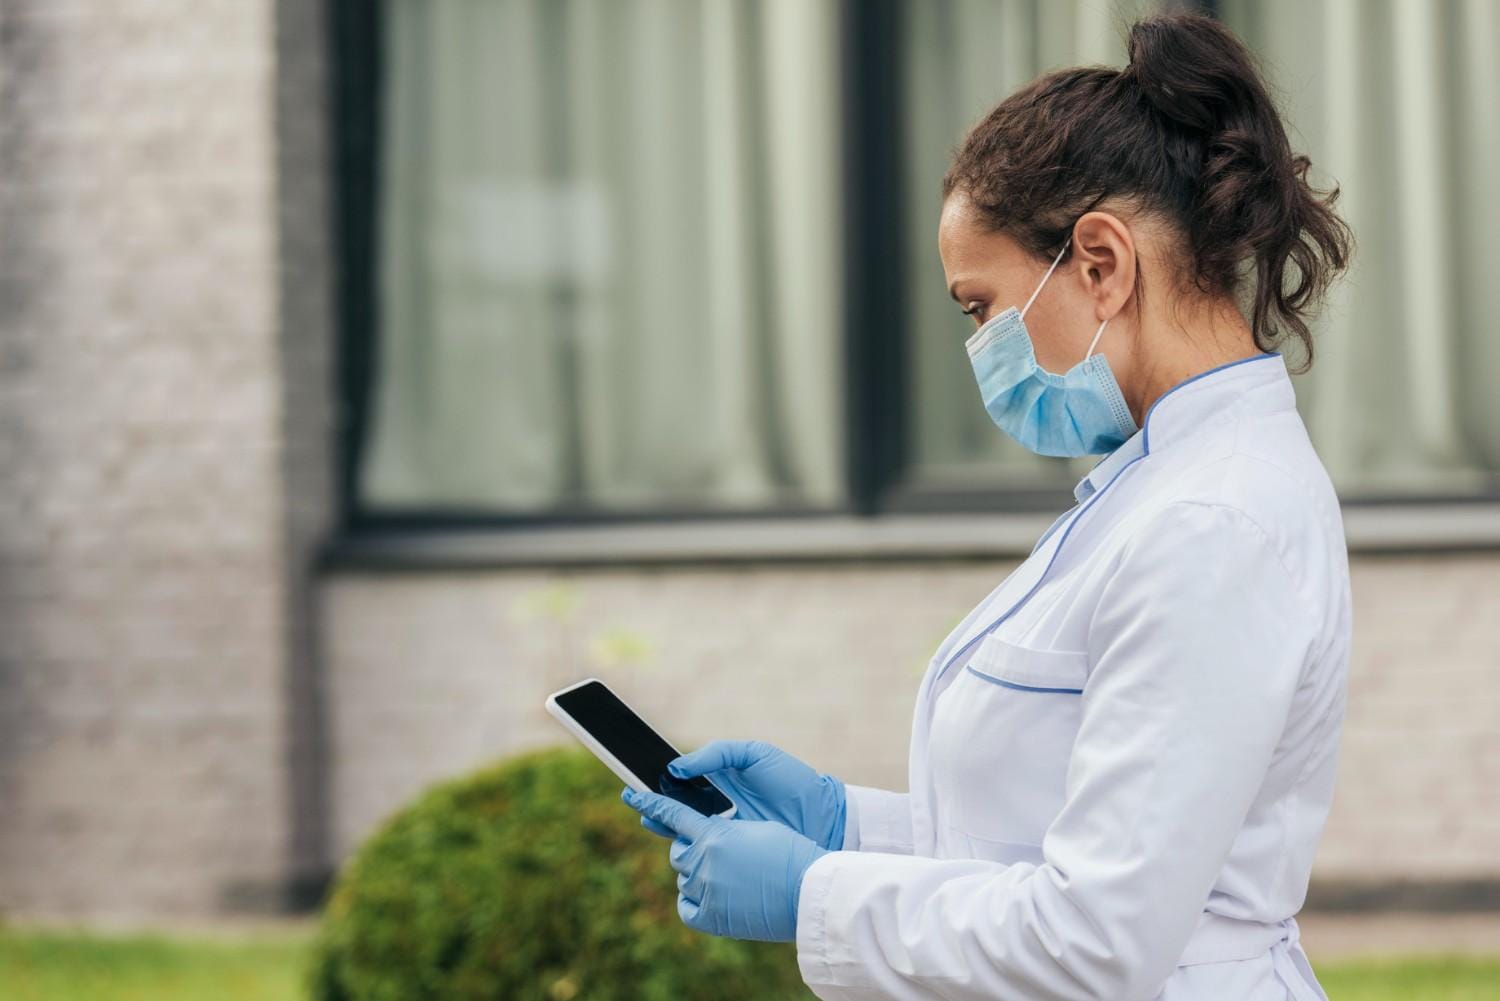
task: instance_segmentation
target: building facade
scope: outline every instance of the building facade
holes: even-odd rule
[[[953,381],[954,339],[914,334],[947,307],[933,279],[934,176],[961,123],[1048,64],[1119,59],[1115,27],[1067,4],[536,3],[473,4],[16,0],[0,11],[0,840],[0,915],[138,920],[307,908],[361,836],[429,782],[564,736],[540,709],[548,690],[588,673],[607,678],[685,745],[725,735],[766,738],[852,781],[903,789],[912,700],[925,662],[949,628],[1000,580],[1062,506],[1078,468],[1033,462],[991,439],[981,407]],[[1497,164],[1495,138],[1464,127],[1500,33],[1491,4],[1457,4],[1435,21],[1383,4],[1355,49],[1338,42],[1347,2],[1218,10],[1287,67],[1318,43],[1323,76],[1282,78],[1304,126],[1333,165],[1386,141],[1355,95],[1376,68],[1393,82],[1394,125],[1437,130],[1348,189],[1367,267],[1333,306],[1325,368],[1298,388],[1310,426],[1346,497],[1357,632],[1336,804],[1318,857],[1313,904],[1494,907],[1500,899],[1500,422],[1487,395],[1500,355],[1476,336],[1497,295],[1478,234],[1497,206],[1465,198]],[[1393,69],[1371,54],[1406,39]]]

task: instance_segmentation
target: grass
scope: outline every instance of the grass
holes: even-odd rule
[[[1448,956],[1425,956],[1418,958],[1367,959],[1330,964],[1315,964],[1315,970],[1331,1001],[1382,1001],[1400,999],[1411,1001],[1495,1001],[1500,998],[1500,957]]]
[[[126,936],[0,928],[0,997],[7,1001],[140,1001],[297,1001],[304,997],[303,974],[310,944],[305,937],[284,936],[205,940],[138,935]]]
[[[310,946],[306,937],[283,936],[227,940],[201,940],[152,936],[121,936],[0,928],[0,996],[7,1001],[296,1001],[303,999],[303,974]],[[1319,978],[1333,1001],[1500,1001],[1500,957],[1425,956],[1409,958],[1367,959],[1318,964]]]

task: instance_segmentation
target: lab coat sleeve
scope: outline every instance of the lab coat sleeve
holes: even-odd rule
[[[843,848],[847,850],[901,854],[912,854],[913,840],[909,795],[876,788],[852,785],[845,783],[846,809],[845,836]]]
[[[1265,532],[1245,514],[1231,507],[1183,502],[1167,506],[1122,551],[1091,620],[1080,726],[1067,770],[1065,804],[1043,837],[1041,864],[834,852],[819,858],[806,873],[800,896],[796,945],[802,976],[820,998],[1074,1001],[1154,998],[1176,966],[1270,763],[1317,632],[1315,617]]]

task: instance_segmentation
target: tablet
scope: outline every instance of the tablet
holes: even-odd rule
[[[545,704],[548,711],[623,781],[636,790],[661,793],[679,801],[706,815],[733,816],[736,808],[731,800],[706,778],[681,779],[671,775],[665,766],[681,753],[660,735],[599,679],[589,678],[559,690],[548,697]]]

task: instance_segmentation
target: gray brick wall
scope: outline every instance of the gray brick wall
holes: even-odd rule
[[[287,760],[294,744],[285,698],[309,631],[290,599],[305,576],[307,540],[321,531],[328,392],[318,385],[328,338],[323,273],[320,153],[306,129],[278,114],[277,8],[270,0],[11,1],[0,7],[0,678],[0,910],[25,913],[159,915],[272,904],[294,869]],[[300,113],[321,127],[318,86],[306,53],[318,54],[320,21],[286,3],[299,34],[285,39],[287,66],[305,82]],[[280,277],[285,266],[302,271],[292,294]],[[280,134],[295,135],[299,153],[282,156]]]
[[[852,781],[903,789],[914,692],[929,656],[947,632],[1010,568],[997,562],[897,565],[588,572],[515,571],[464,575],[340,573],[325,588],[325,628],[335,775],[334,845],[345,853],[382,817],[425,783],[522,748],[567,740],[539,705],[551,686],[591,673],[609,680],[685,746],[723,735],[767,738]],[[1318,857],[1315,879],[1354,885],[1500,877],[1500,673],[1497,668],[1500,555],[1357,558],[1353,561],[1356,629],[1349,704],[1335,805]]]

